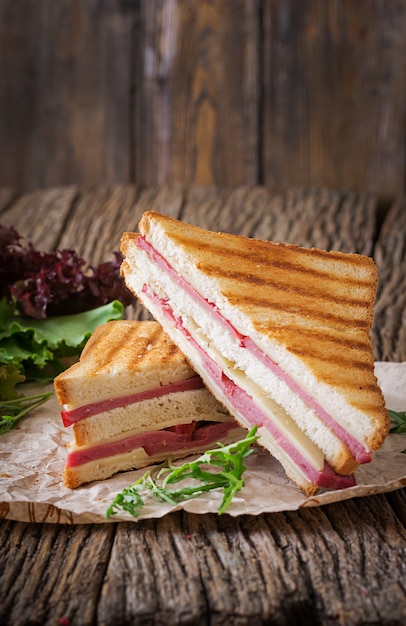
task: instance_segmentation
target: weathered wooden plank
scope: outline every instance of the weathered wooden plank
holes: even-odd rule
[[[0,605],[0,622],[3,626],[22,625],[28,624],[48,626],[65,623],[85,626],[94,623],[95,609],[114,538],[114,525],[97,526],[85,525],[75,527],[50,524],[26,524],[1,520],[0,544],[1,564],[0,591],[2,598]]]
[[[142,524],[142,535],[127,525],[119,525],[99,608],[99,624],[111,624],[115,618],[121,623],[131,623],[142,617],[145,623],[187,623],[206,624],[209,615],[212,624],[262,624],[266,619],[281,625],[325,623],[356,624],[368,623],[401,624],[406,614],[406,595],[400,584],[405,572],[406,530],[396,517],[385,499],[381,496],[317,509],[283,514],[238,518],[177,514],[158,521]],[[117,599],[115,590],[121,590],[127,582],[127,600]],[[134,572],[130,582],[118,565],[124,562],[126,571]]]
[[[393,494],[365,498],[298,512],[237,518],[193,515],[180,512],[164,518],[132,524],[75,527],[0,521],[0,623],[5,626],[68,623],[77,625],[154,624],[280,624],[376,624],[400,626],[406,622],[405,574],[406,552],[406,493],[402,490]],[[279,240],[293,240],[304,245],[344,246],[362,251],[371,250],[371,225],[376,203],[370,196],[301,191],[276,197],[264,188],[227,190],[167,188],[139,190],[132,186],[118,186],[77,193],[62,201],[61,190],[51,190],[44,195],[26,194],[13,204],[19,221],[25,216],[28,232],[35,232],[39,242],[47,226],[47,217],[54,209],[52,240],[76,248],[93,262],[106,259],[123,230],[134,230],[143,211],[151,208],[208,227]],[[404,260],[405,205],[402,200],[392,206],[383,224],[374,250],[379,268],[383,270],[383,285],[393,280],[392,289],[380,294],[379,306],[390,340],[386,346],[389,358],[399,353],[397,330],[392,330],[405,308],[399,286]],[[397,316],[387,314],[392,302]],[[58,229],[63,226],[66,236],[59,238]],[[61,201],[62,215],[55,208]]]
[[[21,236],[29,239],[38,250],[49,251],[58,247],[61,231],[74,202],[77,192],[76,187],[63,187],[61,188],[52,188],[45,190],[38,190],[20,195],[7,208],[1,215],[1,223],[7,226],[14,226]]]
[[[81,2],[42,0],[2,0],[0,7],[0,47],[2,59],[2,81],[0,87],[0,183],[21,189],[70,184],[110,184],[115,182],[205,184],[233,186],[263,183],[274,191],[313,186],[370,191],[389,198],[404,191],[405,150],[404,123],[405,112],[406,0],[337,1],[253,0],[174,0]]]
[[[105,626],[115,623],[186,624],[202,623],[202,618],[207,612],[206,601],[201,583],[198,563],[186,531],[182,527],[182,514],[169,515],[161,520],[143,523],[139,529],[132,524],[122,524],[118,526],[115,540],[98,609],[98,624]],[[121,601],[117,601],[117,590],[121,590],[124,596]]]
[[[146,210],[155,209],[170,215],[178,216],[183,202],[183,192],[181,188],[175,187],[149,188],[139,191],[134,185],[112,185],[99,187],[82,191],[78,196],[60,241],[60,247],[74,247],[80,255],[91,263],[95,264],[109,259],[115,250],[119,250],[121,237],[124,231],[137,231],[139,219]]]
[[[166,624],[206,624],[208,619],[214,624],[261,624],[268,620],[281,625],[325,623],[354,624],[376,623],[402,625],[406,615],[406,596],[401,583],[406,573],[406,529],[389,505],[385,496],[375,496],[314,509],[290,513],[237,518],[195,515],[178,513],[160,519],[116,526],[63,526],[15,523],[1,520],[0,553],[2,565],[0,619],[4,626],[19,623],[51,625],[62,617],[79,626],[96,622],[104,626],[133,623]],[[396,497],[405,509],[405,492],[397,492]]]
[[[188,189],[182,214],[182,219],[193,224],[215,230],[221,230],[257,238],[331,250],[338,250],[372,255],[376,224],[377,204],[375,198],[367,194],[343,193],[326,190],[293,190],[280,195],[272,193],[263,187],[239,188],[231,190],[207,187],[193,187]]]
[[[0,222],[1,220],[1,214],[12,202],[16,197],[17,195],[17,191],[11,188],[3,187],[1,188],[0,189]]]
[[[294,187],[325,186],[340,189],[354,189],[359,192],[370,191],[384,197],[403,192],[406,157],[404,136],[398,131],[406,112],[405,87],[406,5],[403,0],[395,0],[391,2],[348,0],[342,2],[265,0],[263,4],[263,156],[263,183],[276,192]]]
[[[379,273],[379,281],[373,330],[375,348],[382,360],[406,361],[406,223],[406,200],[402,198],[394,202],[385,218],[376,243],[374,254]]]
[[[136,41],[137,76],[134,106],[135,167],[134,178],[140,184],[151,185],[173,182],[202,185],[213,184],[231,185],[254,184],[258,181],[258,147],[259,143],[258,114],[260,73],[259,56],[259,1],[237,0],[231,3],[224,0],[214,2],[181,0],[171,2],[153,0],[148,2],[142,2]]]
[[[1,147],[0,154],[0,185],[11,185],[23,189],[82,183],[90,185],[107,181],[128,182],[130,173],[130,87],[131,40],[135,16],[134,5],[113,0],[80,2],[44,0],[39,1],[25,0],[18,2],[3,0],[0,4],[0,48],[2,52],[2,78],[0,89]]]
[[[65,248],[73,247],[78,253],[82,257],[90,263],[95,265],[103,261],[112,260],[113,252],[119,250],[121,236],[126,223],[130,224],[132,229],[137,224],[137,216],[133,214],[137,196],[137,189],[131,185],[109,185],[83,190],[77,197],[75,204],[64,229],[60,242],[60,247]]]
[[[285,514],[288,526],[280,536],[287,549],[286,559],[298,559],[303,566],[302,574],[307,577],[314,594],[313,606],[322,623],[361,624],[369,623],[402,624],[406,614],[406,592],[399,583],[405,577],[406,532],[404,527],[395,516],[383,495],[333,505],[313,511],[309,517],[301,512]],[[273,518],[269,517],[269,523],[274,524]],[[292,542],[294,547],[292,555]]]

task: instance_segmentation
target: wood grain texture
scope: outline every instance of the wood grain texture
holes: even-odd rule
[[[389,2],[353,0],[325,2],[321,0],[295,1],[265,0],[263,16],[264,39],[263,68],[264,85],[263,102],[263,183],[275,191],[296,187],[311,186],[374,192],[381,196],[393,196],[404,191],[405,152],[402,147],[403,137],[399,130],[405,115],[405,50],[406,4],[402,0]]]
[[[402,198],[395,201],[385,218],[376,243],[374,254],[379,272],[379,285],[375,311],[373,334],[376,350],[384,360],[406,361],[406,223],[406,200]]]
[[[402,581],[405,575],[406,529],[391,508],[385,496],[374,496],[310,510],[237,518],[175,513],[158,520],[103,526],[58,527],[51,525],[32,525],[2,520],[0,551],[5,574],[0,578],[0,589],[6,598],[0,609],[0,619],[4,626],[19,623],[51,625],[63,617],[78,626],[94,623],[104,626],[116,624],[252,624],[274,623],[283,626],[325,624],[381,624],[402,625],[406,616],[406,599]],[[400,491],[395,496],[406,507],[405,493]],[[30,607],[30,618],[21,622],[21,616],[27,615],[27,602]],[[55,567],[63,561],[64,568]]]
[[[1,216],[4,211],[13,201],[16,197],[17,193],[14,189],[10,188],[0,188],[0,220],[2,219]]]
[[[0,591],[3,599],[0,605],[0,623],[4,625],[47,625],[63,623],[63,618],[68,618],[70,624],[85,625],[94,623],[95,607],[103,580],[114,537],[114,528],[109,525],[96,527],[88,525],[76,526],[62,526],[50,524],[29,524],[9,522],[2,520],[0,541],[1,561]]]
[[[379,198],[390,199],[405,192],[406,40],[406,0],[227,0],[18,0],[0,0],[0,52],[3,76],[0,86],[0,185],[26,190],[48,186],[132,183],[141,186],[187,184],[237,187],[264,184],[275,193],[294,188],[324,187],[375,193]]]
[[[403,626],[406,620],[406,490],[293,512],[237,517],[207,515],[201,516],[178,512],[160,519],[129,523],[78,526],[0,521],[0,624],[4,626],[90,626],[110,626],[136,624],[167,626],[171,624],[237,626],[275,625]],[[135,230],[143,211],[153,209],[210,228],[277,240],[363,252],[374,255],[382,276],[377,305],[377,323],[373,333],[378,358],[404,360],[405,264],[405,199],[395,202],[381,221],[377,204],[373,196],[323,190],[298,190],[276,195],[262,187],[241,187],[234,189],[168,187],[143,189],[130,185],[109,185],[88,189],[71,187],[7,196],[5,214],[9,223],[17,222],[23,234],[48,245],[74,246],[93,263],[108,259],[123,230]],[[141,307],[132,312],[138,318],[145,314]]]
[[[259,42],[258,1],[236,0],[232,3],[225,1],[154,0],[142,3],[137,34],[135,108],[135,164],[134,179],[148,185],[166,183],[239,185],[242,179],[247,184],[255,184],[258,178],[258,156]]]
[[[45,251],[50,251],[59,247],[61,230],[74,203],[77,191],[74,187],[44,189],[18,195],[15,200],[9,203],[7,208],[2,212],[0,217],[1,223],[7,226],[13,226],[22,237],[29,239],[38,250]]]
[[[341,193],[328,190],[289,190],[284,194],[273,194],[264,187],[238,188],[232,190],[207,187],[192,187],[186,197],[181,219],[190,223],[213,230],[231,232],[245,236],[300,245],[307,247],[318,247],[329,250],[338,250],[372,255],[374,238],[376,230],[377,201],[370,194]]]
[[[13,1],[3,0],[0,4],[0,46],[2,61],[2,79],[0,87],[0,185],[10,184],[26,189],[58,185],[128,181],[130,168],[129,125],[130,105],[130,51],[133,16],[123,9],[123,3],[107,0],[101,3],[96,0],[67,0]]]

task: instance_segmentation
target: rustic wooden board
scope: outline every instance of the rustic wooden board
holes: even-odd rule
[[[2,61],[2,80],[0,88],[1,149],[0,154],[0,185],[11,184],[23,189],[82,183],[89,185],[97,183],[128,181],[130,173],[130,154],[131,42],[135,17],[132,3],[90,0],[77,3],[70,0],[9,1],[3,0],[0,4],[0,46]]]
[[[281,194],[274,194],[263,187],[239,188],[232,190],[203,187],[193,187],[188,192],[182,214],[182,219],[190,223],[218,231],[232,232],[247,236],[279,242],[293,243],[307,247],[318,247],[329,250],[338,250],[372,255],[376,226],[377,202],[370,194],[340,193],[328,190],[294,190]]]
[[[0,612],[1,625],[22,624],[42,625],[63,624],[63,618],[69,618],[69,624],[86,625],[94,623],[95,608],[114,540],[114,527],[107,526],[97,527],[86,525],[75,527],[50,524],[29,524],[8,522],[2,519],[0,538],[1,567],[0,586],[2,597]]]
[[[14,226],[21,236],[29,239],[38,250],[49,251],[59,247],[59,238],[66,219],[74,203],[77,192],[74,187],[64,187],[44,190],[38,190],[19,195],[7,208],[1,215],[1,223],[7,226]]]
[[[133,0],[85,0],[76,3],[69,0],[2,0],[0,4],[0,49],[2,64],[0,91],[0,185],[26,190],[47,186],[133,183],[140,187],[162,184],[193,184],[237,187],[264,184],[275,192],[314,186],[372,192],[389,199],[405,192],[406,38],[406,0],[347,0],[340,2],[317,0],[185,0],[137,2]]]
[[[405,572],[406,530],[383,495],[310,510],[253,517],[232,518],[175,513],[162,519],[130,524],[73,527],[1,522],[0,555],[4,573],[0,579],[0,591],[4,599],[0,608],[0,621],[5,626],[18,623],[30,604],[31,624],[50,625],[65,617],[77,626],[95,623],[105,626],[134,623],[155,624],[224,624],[237,623],[241,625],[271,623],[289,626],[294,623],[312,626],[316,623],[363,624],[368,623],[401,625],[406,618],[406,597],[401,582]],[[406,500],[404,492],[397,492],[396,497],[405,509]]]
[[[381,196],[393,196],[404,191],[405,142],[398,126],[405,117],[405,54],[406,2],[398,0],[383,4],[374,0],[366,3],[361,1],[326,2],[322,0],[288,1],[268,0],[264,2],[263,21],[263,120],[264,184],[274,190],[314,185],[374,192]]]
[[[2,212],[12,203],[15,198],[17,194],[17,193],[14,189],[10,188],[0,188],[0,221],[2,224]]]
[[[150,185],[172,182],[207,185],[212,184],[232,185],[257,183],[259,175],[258,149],[259,139],[258,112],[260,71],[259,58],[259,42],[260,32],[258,0],[244,0],[207,2],[180,0],[169,3],[159,0],[141,4],[136,44],[137,79],[135,89],[134,113],[135,125],[135,163],[134,180]]]
[[[67,526],[0,521],[0,623],[4,626],[53,626],[57,624],[114,626],[118,624],[237,624],[241,626],[270,623],[282,626],[323,624],[403,626],[406,620],[406,595],[403,583],[406,573],[406,491],[400,490],[394,493],[352,500],[313,509],[238,518],[210,515],[200,516],[179,512],[157,520],[95,526]],[[405,200],[393,204],[379,229],[378,208],[373,197],[323,191],[295,191],[275,196],[262,187],[226,189],[168,187],[141,189],[129,184],[90,189],[65,188],[18,195],[3,213],[10,222],[17,223],[23,234],[33,231],[37,245],[44,241],[51,247],[74,247],[94,264],[109,257],[123,230],[135,230],[144,210],[153,209],[208,227],[278,240],[372,253],[375,257],[383,279],[377,302],[379,327],[374,331],[379,356],[400,360],[404,354]],[[134,311],[135,317],[145,314],[140,308]]]
[[[377,351],[383,360],[406,361],[406,223],[406,203],[404,198],[395,201],[385,218],[375,246],[374,255],[379,271],[379,283],[375,314],[373,333]]]

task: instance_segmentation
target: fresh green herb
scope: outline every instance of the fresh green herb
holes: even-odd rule
[[[106,511],[106,519],[118,513],[120,509],[128,513],[134,517],[138,517],[144,504],[144,497],[151,497],[159,502],[166,502],[173,505],[186,500],[194,498],[213,489],[223,489],[223,499],[217,512],[223,514],[229,506],[235,494],[242,489],[244,483],[242,476],[246,468],[243,463],[244,459],[253,452],[251,445],[259,438],[256,434],[257,427],[255,425],[244,439],[225,446],[220,443],[218,448],[206,452],[196,460],[177,467],[169,463],[167,467],[157,468],[155,479],[150,471],[146,472],[142,477],[120,492]],[[167,486],[191,479],[196,482],[176,489]]]
[[[392,424],[390,429],[390,433],[406,433],[406,411],[400,412],[395,411],[391,410],[388,410],[389,417]],[[402,454],[406,454],[406,449],[401,451]]]
[[[0,400],[0,434],[2,434],[17,426],[18,422],[28,413],[42,404],[52,395],[52,392],[45,393],[28,396],[24,396],[5,401],[6,400]]]
[[[388,410],[389,417],[393,425],[390,429],[390,433],[406,433],[406,411],[401,412],[397,412],[392,410]]]

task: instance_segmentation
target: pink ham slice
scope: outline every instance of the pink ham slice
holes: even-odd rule
[[[148,455],[152,457],[164,454],[170,454],[182,451],[192,450],[196,448],[206,448],[225,438],[231,430],[237,428],[237,424],[233,421],[217,423],[199,422],[190,425],[143,433],[124,438],[118,441],[102,444],[84,449],[73,450],[67,456],[66,467],[76,467],[89,462],[130,452],[136,449],[143,448]]]
[[[362,464],[370,462],[372,457],[370,452],[346,430],[315,400],[290,377],[255,344],[250,338],[243,335],[237,331],[232,324],[221,315],[215,304],[206,300],[187,283],[155,248],[142,236],[138,236],[136,245],[142,249],[189,294],[197,301],[214,315],[237,339],[242,347],[244,347],[253,353],[274,373],[284,380],[291,390],[299,396],[324,422],[346,445],[358,463]]]
[[[137,403],[149,399],[157,398],[172,393],[198,389],[204,386],[201,378],[197,375],[188,379],[179,381],[148,390],[116,398],[112,398],[93,403],[74,409],[61,411],[61,415],[64,426],[68,427],[77,422],[103,412]]]

